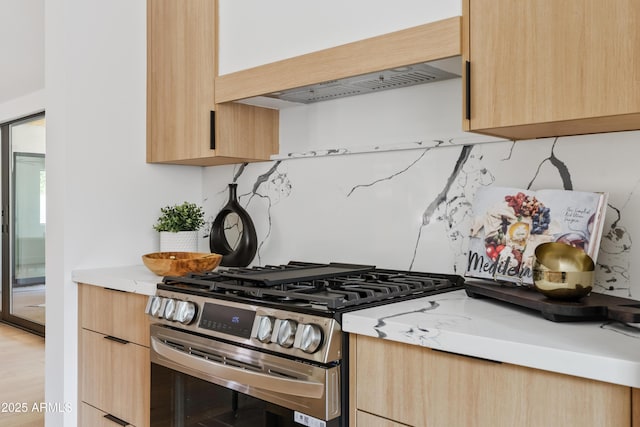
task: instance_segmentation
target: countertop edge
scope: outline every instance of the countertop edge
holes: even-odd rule
[[[133,265],[129,266],[124,266],[88,269],[77,269],[72,271],[72,282],[80,283],[134,293],[146,295],[154,295],[156,291],[156,285],[163,279],[150,271],[143,265]]]

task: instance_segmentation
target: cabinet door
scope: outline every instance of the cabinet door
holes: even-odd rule
[[[215,45],[216,41],[215,20],[215,0],[147,0],[147,162],[169,162],[175,160],[195,159],[215,154],[210,146],[211,138],[211,113],[214,109]]]
[[[150,359],[149,348],[132,343],[120,343],[107,336],[90,331],[82,328],[80,343],[80,360],[79,385],[81,400],[86,403],[118,418],[137,426],[148,426],[150,407]]]
[[[612,2],[597,0],[541,0],[531,1],[509,0],[465,0],[465,55],[470,61],[470,116],[469,128],[474,131],[517,139],[635,129],[640,128],[640,14],[640,3],[636,0],[619,0]]]
[[[97,409],[85,403],[82,403],[80,408],[79,421],[79,427],[119,427],[123,426],[122,422],[126,422],[128,421],[116,419],[111,415]],[[124,425],[134,427],[132,424],[126,424]]]
[[[216,148],[217,156],[221,158],[215,163],[220,164],[244,161],[268,160],[270,155],[278,152],[279,128],[279,111],[272,109],[253,106],[240,103],[230,102],[217,105],[216,132],[216,140],[221,142]]]
[[[119,291],[83,284],[79,284],[79,295],[80,327],[104,334],[109,335],[144,346],[149,346],[149,335],[150,323],[145,311],[148,296]]]
[[[267,160],[278,151],[278,135],[279,114],[277,110],[233,103],[214,105],[214,81],[217,73],[216,60],[216,0],[147,0],[147,162],[206,166]]]
[[[357,409],[411,426],[487,426],[495,427],[528,426],[570,426],[617,427],[631,425],[631,389],[627,387],[511,365],[470,358],[375,338],[358,336],[356,354]]]

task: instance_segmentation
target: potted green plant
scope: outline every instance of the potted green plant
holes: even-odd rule
[[[198,232],[204,224],[204,212],[202,208],[194,203],[186,202],[161,208],[161,213],[153,227],[156,231],[160,232],[160,252],[196,252],[198,248]]]

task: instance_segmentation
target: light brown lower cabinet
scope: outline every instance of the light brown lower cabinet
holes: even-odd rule
[[[135,294],[81,284],[79,288],[79,396],[80,404],[79,427],[116,427],[120,425],[129,425],[137,427],[148,427],[150,423],[150,372],[149,323],[144,313],[147,297],[143,295]]]
[[[513,365],[488,361],[370,337],[352,335],[350,348],[351,390],[351,420],[355,420],[358,427],[377,426],[483,426],[500,427],[525,426],[638,427],[639,420],[632,417],[632,397],[635,402],[637,416],[638,390],[628,387]]]

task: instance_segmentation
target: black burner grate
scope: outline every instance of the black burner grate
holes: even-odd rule
[[[377,269],[373,266],[334,263],[322,264],[292,262],[281,266],[269,266],[223,270],[201,274],[191,274],[179,277],[165,277],[159,288],[214,297],[218,295],[231,296],[236,299],[264,300],[284,305],[293,304],[308,304],[324,307],[332,311],[368,304],[419,297],[462,288],[463,280],[461,276],[404,271]]]

